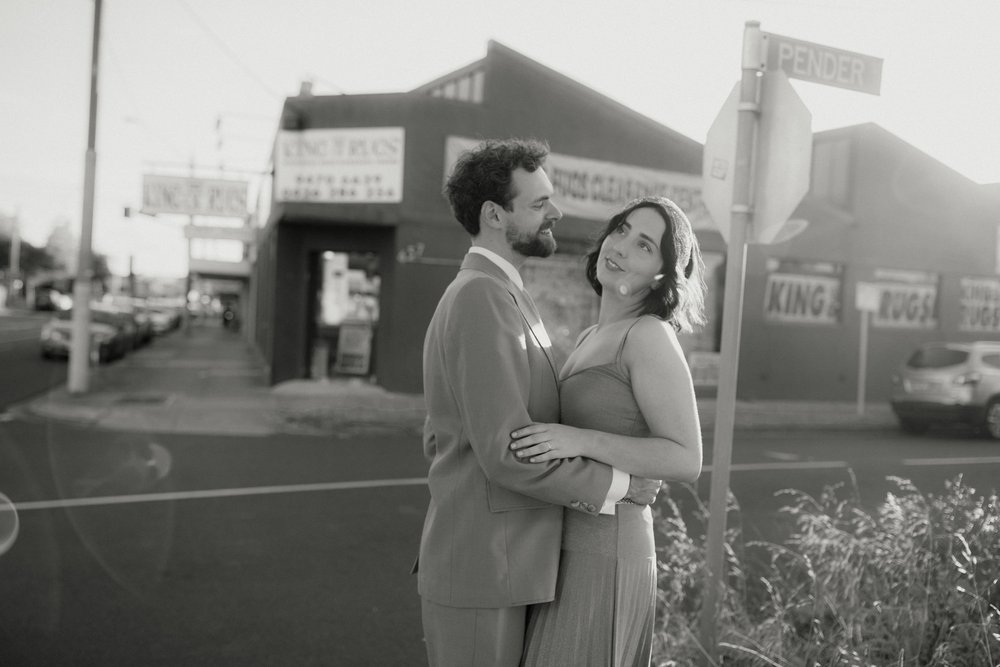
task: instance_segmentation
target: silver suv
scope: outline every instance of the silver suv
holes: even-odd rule
[[[892,378],[893,386],[890,402],[901,428],[909,433],[919,433],[936,423],[963,423],[984,428],[994,438],[1000,439],[1000,342],[988,341],[977,341],[962,343],[930,343],[920,346]]]

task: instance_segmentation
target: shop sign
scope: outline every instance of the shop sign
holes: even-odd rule
[[[143,176],[143,189],[142,212],[148,214],[174,214],[245,218],[247,214],[247,199],[248,183],[244,181],[182,177],[147,174]]]
[[[314,129],[298,131],[280,131],[276,140],[275,155],[275,200],[287,202],[348,203],[399,203],[402,199],[405,129],[401,127]]]
[[[903,283],[876,283],[880,293],[878,308],[873,314],[872,322],[873,326],[880,328],[935,329],[938,324],[936,312],[937,284]]]
[[[334,370],[339,373],[361,375],[367,375],[369,371],[372,339],[372,325],[367,322],[354,322],[346,321],[341,324],[337,343],[336,360]]]
[[[685,212],[695,229],[715,229],[701,196],[702,175],[653,169],[554,153],[550,153],[545,163],[545,170],[555,190],[554,201],[565,215],[592,220],[606,221],[628,201],[637,197],[653,195],[664,196],[672,200]],[[460,153],[475,147],[480,142],[469,138],[450,136],[446,139],[445,178],[449,174]]]
[[[784,323],[811,324],[837,324],[839,316],[841,280],[837,277],[818,275],[781,273],[769,273],[765,290],[764,311],[765,320]]]
[[[193,274],[204,274],[218,276],[249,277],[250,273],[250,266],[248,261],[227,261],[189,257],[189,271]]]
[[[967,277],[960,280],[961,296],[959,330],[971,332],[987,332],[996,333],[1000,332],[1000,280],[989,278],[977,278]]]

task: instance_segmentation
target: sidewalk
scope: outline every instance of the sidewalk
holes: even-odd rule
[[[240,335],[215,325],[194,324],[189,332],[178,330],[111,364],[91,368],[89,392],[74,397],[63,386],[12,408],[11,412],[32,418],[65,422],[99,429],[202,434],[260,436],[281,433],[326,435],[338,439],[360,434],[388,433],[419,436],[424,415],[422,395],[392,393],[361,379],[327,381],[295,380],[268,387],[264,362]],[[858,415],[854,402],[760,401],[737,401],[735,417],[736,429],[763,429],[790,426],[823,429],[895,429],[895,421],[887,403],[868,404],[864,415]],[[714,426],[716,403],[715,399],[698,399],[703,429],[708,434]]]

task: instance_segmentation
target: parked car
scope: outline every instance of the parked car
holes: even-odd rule
[[[92,363],[104,363],[125,355],[127,343],[125,335],[115,323],[92,311],[90,327],[90,358]],[[41,355],[45,358],[69,358],[72,336],[72,310],[60,311],[43,326],[40,333],[40,345]]]
[[[154,334],[157,335],[163,335],[180,326],[181,318],[180,314],[176,309],[160,308],[154,308],[149,310],[150,318]]]
[[[984,428],[993,438],[1000,439],[1000,341],[976,341],[959,343],[943,342],[930,343],[919,346],[894,376],[890,403],[902,430],[919,434],[935,424],[958,423]]]

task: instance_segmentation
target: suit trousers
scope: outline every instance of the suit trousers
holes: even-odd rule
[[[464,608],[441,605],[422,597],[422,617],[429,667],[518,667],[523,648],[527,607],[523,606],[500,608]]]

